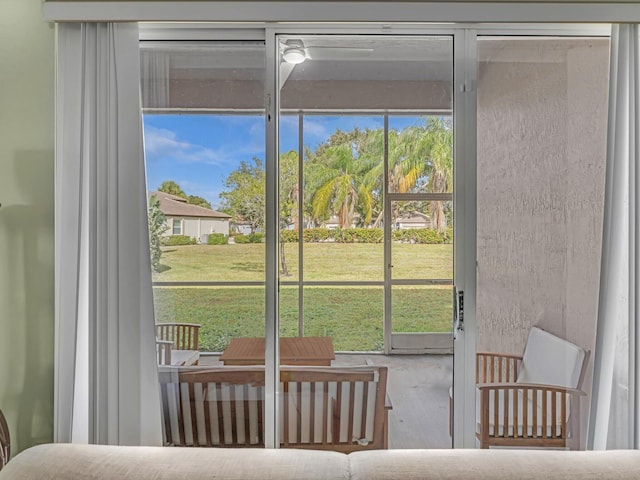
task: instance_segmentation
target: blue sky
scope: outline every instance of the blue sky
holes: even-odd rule
[[[249,162],[254,157],[265,159],[265,122],[263,116],[190,114],[145,114],[144,119],[148,190],[156,190],[164,180],[176,181],[188,195],[198,195],[210,201],[214,209],[220,206],[219,193],[224,190],[224,180],[243,160]],[[313,150],[339,128],[347,132],[355,128],[383,128],[382,116],[304,116],[304,143]],[[281,132],[280,147],[281,152],[298,149],[298,116],[282,116],[280,127]],[[396,117],[390,120],[390,128],[400,128],[425,122],[415,117]]]

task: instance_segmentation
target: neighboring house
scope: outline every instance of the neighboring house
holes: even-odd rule
[[[340,222],[339,217],[335,215],[331,215],[328,220],[327,219],[323,227],[329,230],[334,230],[340,227]],[[354,228],[356,227],[356,223],[359,219],[360,218],[356,215],[353,220],[352,223],[349,228]]]
[[[199,242],[206,242],[206,237],[202,237],[211,233],[221,233],[228,236],[231,216],[217,211],[196,205],[187,204],[187,199],[158,191],[148,193],[149,198],[156,196],[160,203],[160,210],[165,217],[168,228],[162,236],[180,235],[184,235],[195,238]]]
[[[396,219],[395,226],[396,229],[407,229],[428,228],[432,228],[432,223],[428,215],[415,211],[410,212],[406,212],[402,214]]]
[[[252,229],[250,224],[248,222],[236,221],[232,221],[230,224],[230,228],[234,233],[247,235],[252,233]]]

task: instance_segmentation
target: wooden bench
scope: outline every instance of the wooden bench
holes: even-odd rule
[[[280,417],[281,446],[288,448],[301,448],[331,450],[347,452],[369,449],[388,448],[388,410],[392,408],[386,397],[387,367],[373,366],[351,367],[312,367],[282,366],[280,373]],[[220,368],[194,367],[186,368],[160,367],[159,372],[162,396],[165,444],[177,446],[226,447],[258,447],[264,445],[264,366],[234,367],[225,366]]]

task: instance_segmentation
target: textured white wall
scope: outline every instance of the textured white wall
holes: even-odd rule
[[[487,40],[479,44],[481,62],[478,83],[478,287],[477,294],[478,350],[522,353],[530,327],[536,325],[593,351],[595,340],[602,226],[608,83],[608,39],[585,40]],[[588,392],[591,385],[591,361],[584,387]]]
[[[53,425],[54,267],[53,247],[54,127],[54,28],[41,19],[41,3],[37,1],[2,0],[0,10],[0,159],[0,289],[0,406],[8,421],[14,454],[32,445],[51,441]]]

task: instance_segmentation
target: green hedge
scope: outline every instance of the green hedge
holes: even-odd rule
[[[172,236],[161,237],[161,244],[164,246],[172,246],[191,245],[196,244],[196,239],[185,235],[170,235]]]
[[[282,230],[281,233],[281,241],[285,243],[297,243],[298,241],[298,234],[297,230]]]
[[[228,237],[225,235],[221,233],[210,233],[207,240],[208,245],[226,245],[228,242]]]
[[[379,228],[357,228],[329,230],[325,228],[303,229],[303,241],[306,243],[323,242],[330,241],[337,243],[383,243],[383,229]],[[433,229],[424,228],[420,229],[396,230],[392,231],[392,238],[394,242],[428,244],[434,244],[451,243],[453,238],[453,231],[450,226],[441,234]],[[283,230],[281,233],[281,240],[286,243],[298,243],[298,232],[295,230]]]
[[[262,243],[265,234],[259,233],[254,233],[250,234],[237,234],[233,237],[236,244],[260,243]]]
[[[425,229],[417,229],[395,230],[392,233],[392,237],[394,241],[406,243],[433,244],[439,244],[444,243],[444,237],[435,230],[423,228]]]

